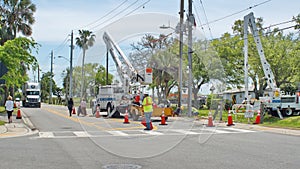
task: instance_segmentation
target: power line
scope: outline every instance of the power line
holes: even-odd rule
[[[240,41],[244,41],[245,39],[249,39],[247,38],[243,38],[236,40],[236,41],[224,43],[224,44],[217,45],[217,46],[221,46],[228,45],[236,43]],[[289,29],[294,28],[297,26],[295,25],[291,26],[285,27],[284,28],[278,29],[278,32]],[[221,37],[217,38],[215,38],[207,41],[211,41],[223,38]],[[274,32],[268,32],[266,33],[263,34],[266,35],[273,33]],[[210,46],[207,48],[206,49],[210,48],[214,48],[211,46]],[[266,29],[264,28],[260,29],[262,30]],[[234,36],[230,36],[233,37],[237,35],[232,35]],[[254,34],[253,37],[255,37]],[[262,35],[257,35],[260,36]]]
[[[196,5],[193,5],[194,9],[196,13],[196,16],[199,22],[199,25],[202,25],[202,23],[200,17],[200,16],[196,7]],[[201,26],[201,28],[203,32],[205,39],[206,37],[206,35],[204,34],[206,34],[204,29],[203,26]]]
[[[131,4],[130,5],[126,7],[126,9],[121,11],[117,13],[111,17],[102,22],[91,28],[92,29],[94,29],[107,22],[111,20],[119,15],[127,10],[138,2],[140,0],[137,0]]]
[[[149,0],[145,2],[133,10],[124,16],[127,16],[134,12],[143,6],[150,2],[152,0]]]
[[[202,0],[199,0],[202,6],[203,12],[204,13],[207,24],[211,38],[213,38],[210,26],[208,23],[208,20],[204,6],[202,2]]]
[[[272,27],[284,24],[290,23],[296,21],[296,19],[292,19],[292,20],[281,22],[282,23],[273,24],[267,27],[263,28],[264,29],[268,29]]]
[[[258,4],[256,4],[247,8],[233,13],[226,16],[222,17],[218,19],[216,19],[212,21],[206,23],[200,26],[204,26],[212,23],[217,22],[219,21],[235,15],[251,9],[259,6],[269,2],[273,0],[267,0]]]
[[[65,46],[68,41],[68,39],[69,35],[67,35],[61,44],[57,47],[56,47],[54,51],[58,52],[59,51]]]
[[[82,28],[91,26],[92,25],[100,21],[111,14],[117,10],[127,2],[129,0],[125,0],[116,7],[110,11],[100,18],[82,27]]]

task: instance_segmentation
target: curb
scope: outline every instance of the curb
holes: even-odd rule
[[[1,125],[0,128],[0,134],[7,133],[8,131],[7,127],[5,125]]]
[[[258,125],[248,124],[238,123],[234,123],[236,128],[252,130],[261,131],[272,133],[283,134],[287,135],[300,136],[300,130],[287,129],[283,128],[278,128],[262,126]],[[207,119],[198,119],[197,122],[202,124],[207,123]],[[226,122],[220,122],[222,123],[214,122],[216,125],[217,126],[226,126]]]
[[[36,128],[32,123],[27,115],[27,114],[22,111],[22,120],[25,125],[32,131],[36,130]]]

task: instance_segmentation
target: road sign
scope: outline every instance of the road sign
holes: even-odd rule
[[[147,84],[151,84],[152,82],[152,68],[146,68],[145,71],[145,83]]]
[[[244,113],[244,117],[247,118],[253,118],[254,116],[254,112],[245,111],[247,112]]]

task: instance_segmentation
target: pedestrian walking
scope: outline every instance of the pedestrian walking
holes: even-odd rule
[[[86,102],[84,98],[83,98],[80,104],[81,113],[85,116],[87,115],[86,108]]]
[[[68,106],[69,114],[70,118],[72,116],[72,112],[74,107],[74,103],[72,98],[71,97],[68,101]]]
[[[13,108],[14,106],[14,102],[12,101],[12,97],[10,96],[9,95],[5,103],[5,108],[7,112],[8,119],[8,123],[12,123],[12,114],[14,110]]]
[[[152,106],[153,102],[151,97],[150,97],[148,93],[144,93],[143,101],[142,105],[143,105],[144,114],[146,122],[146,128],[143,130],[152,130],[151,125],[151,118],[153,110],[153,104]]]

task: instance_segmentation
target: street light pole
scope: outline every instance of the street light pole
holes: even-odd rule
[[[162,29],[167,29],[169,28],[175,30],[176,34],[179,31],[179,59],[180,57],[179,64],[179,68],[178,72],[179,76],[178,82],[179,80],[178,92],[179,96],[178,97],[178,108],[181,108],[179,109],[181,112],[182,98],[182,64],[183,46],[183,30],[184,12],[184,0],[181,0],[180,3],[180,11],[179,13],[180,15],[179,30],[177,29],[173,29],[175,28],[170,27],[170,22],[168,26],[163,25],[159,27]]]
[[[193,87],[192,78],[192,52],[193,54],[192,45],[192,26],[194,23],[194,18],[192,12],[192,0],[189,0],[189,4],[188,11],[189,11],[188,16],[188,66],[189,72],[188,89],[188,116],[191,116],[192,112],[192,85]]]
[[[70,80],[69,85],[69,96],[70,98],[74,97],[72,95],[72,80],[73,68],[72,64],[73,60],[73,30],[71,33],[71,44],[70,49],[71,47],[70,52],[70,70],[69,75],[70,73],[69,80]]]
[[[181,111],[182,98],[182,63],[183,47],[183,28],[184,12],[184,0],[181,0],[180,5],[180,17],[179,30],[180,28],[179,33],[180,35],[179,40],[179,53],[180,57],[179,74],[179,84],[178,93],[179,91],[178,106],[179,110]]]
[[[51,52],[51,58],[50,73],[50,84],[49,99],[49,104],[52,104],[52,86],[53,72],[53,49]]]

